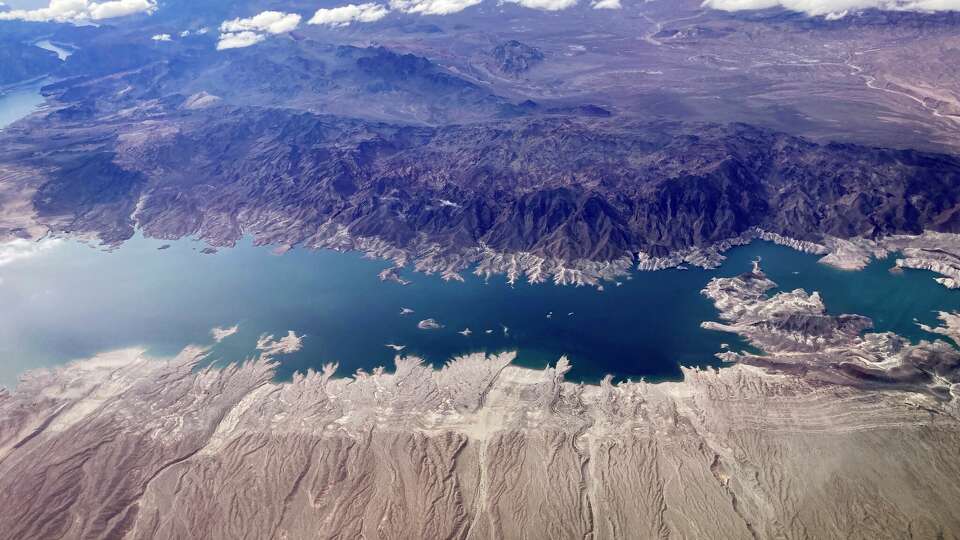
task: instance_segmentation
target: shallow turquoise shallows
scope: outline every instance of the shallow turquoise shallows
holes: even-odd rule
[[[353,253],[295,250],[280,256],[248,242],[212,255],[200,254],[203,245],[185,239],[160,250],[164,242],[136,237],[115,251],[106,252],[67,240],[0,267],[0,384],[11,385],[22,371],[126,346],[143,345],[156,355],[171,355],[189,343],[211,343],[209,329],[239,323],[241,329],[214,349],[214,358],[229,360],[249,358],[261,333],[285,334],[288,329],[306,335],[302,351],[282,358],[278,378],[332,361],[340,362],[340,374],[392,364],[394,353],[386,344],[405,345],[404,353],[419,355],[438,366],[454,355],[475,351],[518,350],[518,364],[539,368],[565,354],[573,360],[572,380],[595,381],[608,373],[620,378],[666,379],[679,377],[679,365],[717,365],[714,355],[726,345],[737,351],[744,345],[732,335],[700,329],[700,322],[717,318],[714,308],[699,292],[711,277],[735,275],[749,270],[751,260],[760,256],[765,272],[784,289],[820,290],[831,313],[860,313],[874,318],[877,329],[894,331],[914,339],[935,337],[921,331],[914,322],[936,323],[935,310],[960,310],[960,293],[941,288],[927,271],[888,272],[892,260],[876,262],[862,272],[843,272],[817,263],[815,257],[763,242],[733,249],[722,268],[710,271],[698,269],[637,273],[617,286],[609,282],[603,290],[526,283],[509,286],[501,276],[486,281],[466,273],[466,283],[444,282],[438,277],[406,272],[410,285],[379,281],[377,274],[388,265]],[[426,318],[435,319],[443,328],[421,331],[416,324]],[[468,337],[457,333],[467,327],[473,332]],[[403,308],[415,311],[401,316]]]

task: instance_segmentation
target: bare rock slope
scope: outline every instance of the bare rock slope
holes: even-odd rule
[[[685,370],[683,382],[584,385],[565,382],[566,359],[540,372],[510,366],[512,354],[462,356],[437,371],[412,358],[397,358],[396,372],[357,373],[353,378],[334,378],[335,365],[280,383],[272,381],[271,357],[219,369],[195,369],[205,350],[193,347],[170,360],[147,359],[139,350],[122,351],[27,376],[13,393],[0,393],[0,529],[15,538],[825,538],[957,538],[960,533],[960,423],[958,419],[958,353],[943,342],[908,344],[889,334],[861,334],[864,318],[825,316],[818,296],[797,291],[767,297],[770,281],[757,271],[712,283],[704,291],[720,307],[724,329],[738,332],[766,353],[719,370]],[[945,336],[955,331],[951,315],[943,314]]]

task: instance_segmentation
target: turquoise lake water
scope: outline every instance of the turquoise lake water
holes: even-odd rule
[[[285,334],[288,329],[306,335],[302,351],[282,358],[278,378],[331,361],[340,362],[340,374],[391,364],[395,353],[385,344],[407,345],[404,353],[421,356],[438,366],[454,355],[475,351],[518,350],[518,364],[539,368],[565,354],[573,360],[572,380],[595,381],[609,372],[619,378],[671,379],[680,376],[679,365],[718,365],[715,355],[725,343],[735,350],[743,346],[733,335],[700,329],[701,321],[716,320],[716,310],[699,292],[712,276],[732,276],[749,270],[752,260],[760,256],[764,271],[784,289],[820,290],[831,313],[860,313],[874,318],[878,330],[893,330],[914,340],[933,337],[919,330],[914,319],[930,324],[936,323],[935,310],[960,310],[960,292],[942,289],[926,271],[888,272],[893,260],[879,261],[860,272],[842,272],[817,263],[815,257],[761,241],[729,251],[726,263],[717,270],[694,269],[636,273],[620,286],[608,283],[604,290],[524,283],[511,286],[500,276],[486,281],[468,274],[464,283],[442,281],[439,277],[406,272],[410,285],[379,281],[377,274],[389,264],[352,253],[295,250],[281,256],[247,243],[209,255],[201,254],[202,244],[187,240],[169,243],[169,249],[158,250],[165,242],[137,237],[115,251],[105,252],[68,240],[0,266],[0,384],[11,385],[22,371],[126,346],[143,345],[156,355],[172,355],[189,343],[210,343],[209,329],[239,323],[240,331],[213,349],[215,358],[230,360],[249,358],[261,333]],[[434,330],[417,329],[417,322],[432,317],[445,327]],[[474,332],[469,338],[456,333],[466,327]],[[416,311],[401,316],[402,307]]]
[[[40,80],[0,89],[0,131],[9,124],[29,114],[38,108],[45,101],[40,92],[41,85],[46,84],[46,80]]]

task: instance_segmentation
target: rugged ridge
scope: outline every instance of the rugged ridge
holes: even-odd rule
[[[486,249],[505,254],[530,254],[567,263],[578,261],[615,261],[625,256],[670,257],[685,250],[709,248],[757,230],[804,242],[920,233],[927,229],[958,232],[960,162],[953,156],[832,144],[822,145],[745,125],[688,124],[567,117],[539,117],[437,128],[403,126],[270,109],[235,108],[213,105],[187,114],[164,106],[128,110],[117,120],[94,127],[63,117],[69,106],[4,135],[2,183],[21,182],[16,188],[32,191],[37,215],[52,231],[96,235],[108,243],[121,242],[137,228],[162,239],[194,235],[216,246],[231,245],[246,233],[271,244],[331,247],[346,237],[353,243],[378,241],[412,259],[443,258],[451,263]],[[24,186],[24,169],[33,175]],[[5,229],[6,236],[23,234]]]
[[[510,40],[496,46],[491,53],[497,69],[503,73],[515,77],[519,76],[544,60],[545,57],[542,51],[537,48],[515,40]]]

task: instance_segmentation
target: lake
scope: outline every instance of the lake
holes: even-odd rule
[[[69,45],[53,43],[50,39],[45,39],[34,43],[34,46],[56,53],[60,60],[66,60],[74,51]]]
[[[502,276],[485,280],[465,273],[466,282],[443,282],[439,277],[405,272],[409,285],[380,281],[376,275],[390,264],[353,253],[295,250],[282,255],[246,242],[214,254],[202,254],[203,244],[188,240],[169,242],[136,237],[110,253],[74,241],[48,241],[0,250],[0,358],[0,384],[11,385],[22,371],[126,346],[143,345],[154,355],[172,355],[189,343],[211,343],[210,328],[239,324],[239,331],[214,348],[213,358],[236,361],[251,356],[261,333],[285,334],[288,329],[306,335],[302,351],[281,358],[278,378],[331,361],[339,362],[341,375],[382,365],[392,367],[394,352],[387,344],[406,345],[403,353],[421,356],[438,366],[456,354],[478,351],[518,350],[518,365],[540,368],[565,354],[574,362],[570,379],[595,382],[609,372],[619,378],[675,379],[681,366],[718,365],[714,356],[726,344],[736,351],[744,345],[732,335],[700,329],[701,321],[716,320],[716,309],[698,292],[713,276],[731,276],[750,270],[751,261],[760,256],[764,271],[784,289],[820,290],[831,313],[857,313],[873,317],[879,330],[892,330],[914,340],[933,337],[920,330],[914,321],[936,324],[935,310],[960,310],[960,292],[941,288],[927,271],[888,272],[893,260],[879,261],[860,272],[844,272],[816,263],[816,257],[765,242],[734,248],[721,268],[640,272],[604,289],[521,283],[511,287]],[[418,322],[431,317],[443,327],[430,330],[418,329]],[[467,327],[473,332],[468,337],[458,333]],[[402,316],[403,307],[415,312]]]
[[[46,101],[40,91],[41,87],[51,82],[48,78],[42,78],[0,88],[0,130],[17,120],[30,114]],[[48,39],[38,41],[34,45],[40,48],[56,53],[61,60],[65,60],[74,52],[70,45],[53,43]]]
[[[10,86],[0,89],[0,131],[11,123],[31,113],[44,103],[44,98],[40,92],[40,88],[49,81],[43,79]]]

